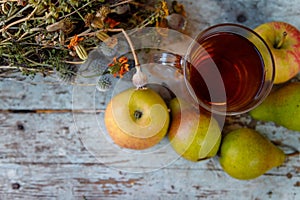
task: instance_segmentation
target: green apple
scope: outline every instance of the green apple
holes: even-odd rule
[[[121,147],[133,149],[144,149],[149,148],[160,142],[164,137],[168,130],[170,118],[168,108],[166,104],[160,95],[152,89],[140,89],[132,88],[121,92],[112,98],[106,109],[104,118],[106,127],[109,134],[114,142]]]
[[[169,140],[171,145],[177,154],[188,160],[195,162],[209,158],[215,156],[218,151],[221,140],[221,133],[218,122],[211,116],[206,113],[201,113],[201,114],[191,107],[191,105],[181,100],[175,98],[170,102],[171,114],[172,118],[168,135]]]
[[[273,55],[275,64],[275,75],[274,84],[277,84],[285,82],[289,80],[299,73],[300,67],[300,31],[295,27],[285,22],[269,22],[261,24],[253,30],[258,33],[265,41],[269,47]]]

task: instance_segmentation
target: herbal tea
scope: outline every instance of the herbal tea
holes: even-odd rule
[[[253,106],[251,102],[256,99],[264,83],[264,63],[260,53],[253,43],[244,37],[233,33],[225,32],[218,32],[204,38],[200,38],[197,42],[203,47],[201,48],[196,46],[192,48],[190,57],[191,59],[189,64],[187,64],[188,76],[187,78],[198,99],[209,107],[213,106],[226,106],[227,112],[233,112]]]

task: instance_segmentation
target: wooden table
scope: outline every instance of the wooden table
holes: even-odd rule
[[[224,173],[219,164],[217,157],[197,163],[193,163],[180,158],[159,169],[155,167],[135,168],[135,166],[129,167],[125,160],[120,160],[118,164],[103,162],[95,157],[86,147],[85,142],[81,138],[82,132],[93,132],[97,126],[94,122],[88,120],[94,113],[82,112],[91,106],[86,103],[85,99],[90,97],[90,93],[84,89],[77,91],[77,95],[82,96],[82,106],[76,113],[84,123],[75,123],[77,119],[72,111],[73,86],[62,84],[51,78],[37,77],[33,80],[20,80],[20,78],[1,78],[0,84],[0,199],[26,199],[30,200],[39,199],[86,199],[90,200],[107,199],[177,199],[254,199],[258,200],[267,199],[290,200],[300,199],[300,164],[299,157],[290,157],[284,165],[273,169],[257,179],[246,181],[235,180]],[[261,23],[274,20],[289,22],[300,29],[300,6],[298,0],[263,0],[257,1],[239,0],[235,1],[227,0],[204,0],[198,1],[188,0],[183,2],[187,10],[189,23],[188,27],[189,35],[193,37],[204,28],[217,23],[226,22],[240,23],[253,28]],[[287,130],[272,123],[253,122],[247,115],[235,118],[235,122],[231,123],[230,128],[248,125],[266,135],[273,141],[279,141],[299,149],[300,133]],[[103,113],[105,98],[97,99],[96,109]],[[109,159],[115,155],[106,148],[102,149]],[[127,166],[130,172],[122,171],[122,165]],[[144,159],[148,164],[156,161]],[[146,171],[141,173],[132,173],[137,172]]]

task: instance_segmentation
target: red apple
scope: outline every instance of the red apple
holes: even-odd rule
[[[292,78],[299,73],[300,69],[300,31],[295,27],[285,22],[275,21],[273,22],[268,22],[260,25],[253,30],[258,33],[266,42],[271,50],[274,58],[275,64],[275,77],[274,84],[284,83]]]

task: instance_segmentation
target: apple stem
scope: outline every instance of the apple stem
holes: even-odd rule
[[[275,46],[276,49],[280,49],[282,46],[287,36],[287,32],[285,31],[284,31],[281,38],[280,39],[280,40]]]

